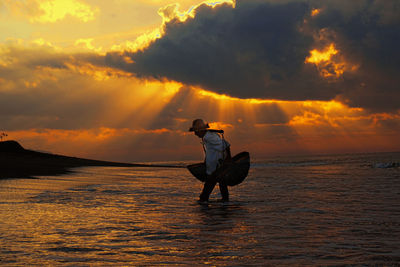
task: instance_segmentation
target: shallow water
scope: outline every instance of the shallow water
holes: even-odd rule
[[[6,266],[39,265],[91,266],[166,265],[266,266],[281,265],[381,265],[388,266],[400,264],[400,168],[373,168],[375,162],[400,161],[400,153],[385,154],[344,155],[309,157],[275,158],[254,162],[245,183],[230,189],[232,201],[228,204],[216,202],[219,197],[219,190],[214,190],[209,206],[195,203],[203,185],[190,175],[186,169],[127,168],[95,167],[77,169],[75,173],[56,177],[41,177],[37,179],[13,179],[0,181],[0,264]]]

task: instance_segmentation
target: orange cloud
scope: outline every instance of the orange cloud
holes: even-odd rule
[[[305,63],[315,64],[320,72],[320,75],[326,78],[338,78],[343,75],[344,71],[354,71],[358,69],[358,65],[353,65],[345,61],[342,56],[337,56],[340,54],[333,42],[327,46],[322,50],[314,49],[310,51],[310,56],[306,58]]]
[[[226,3],[232,5],[232,7],[235,7],[235,3],[236,4],[234,0],[220,0],[218,1],[208,0],[192,6],[186,11],[182,12],[179,11],[180,4],[179,3],[171,4],[159,9],[158,13],[163,19],[163,24],[164,24],[174,19],[178,19],[182,22],[186,21],[189,18],[194,18],[195,14],[195,10],[200,6],[204,4],[213,7]]]
[[[170,4],[159,9],[158,12],[162,19],[162,23],[160,27],[152,30],[148,30],[144,33],[140,35],[133,41],[125,41],[124,43],[112,46],[111,51],[119,51],[124,49],[128,49],[129,51],[134,52],[145,49],[147,47],[153,42],[158,39],[162,37],[164,33],[164,28],[167,23],[174,19],[177,19],[182,22],[186,21],[189,18],[194,18],[196,8],[203,4],[210,6],[215,7],[221,4],[226,3],[230,4],[233,6],[235,5],[235,1],[231,0],[222,0],[218,1],[204,1],[199,4],[194,5],[190,7],[187,11],[180,12],[179,10],[180,4],[178,3]],[[161,0],[156,2],[162,2]]]
[[[219,122],[210,122],[209,124],[210,128],[215,129],[225,129],[225,130],[230,128],[234,128],[234,126],[233,125],[229,123]]]
[[[319,13],[320,15],[321,9],[313,9],[311,12],[311,16],[314,17],[318,15]]]
[[[335,45],[333,43],[324,49],[325,50],[320,51],[316,49],[310,51],[310,55],[311,54],[306,60],[307,63],[312,63],[316,64],[322,62],[329,61],[333,55],[337,54],[339,52],[335,49]]]
[[[82,47],[96,52],[100,52],[102,51],[102,47],[95,47],[93,44],[94,39],[92,38],[82,38],[75,41],[74,45],[78,47]]]
[[[111,68],[107,67],[101,67],[88,63],[68,62],[64,62],[65,66],[69,68],[68,69],[72,71],[83,75],[87,75],[92,77],[96,80],[99,81],[103,81],[108,80],[112,78],[125,77],[130,77],[134,76],[130,73],[129,73]]]
[[[6,0],[5,4],[12,12],[21,16],[27,17],[31,23],[53,23],[64,19],[68,16],[73,17],[83,22],[87,22],[95,19],[95,15],[98,11],[98,9],[90,6],[87,4],[79,0],[46,0],[40,1],[36,0],[18,1]]]

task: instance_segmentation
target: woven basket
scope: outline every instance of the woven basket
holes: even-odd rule
[[[247,177],[250,166],[250,156],[248,152],[241,152],[233,157],[229,160],[225,161],[221,167],[215,172],[218,181],[225,184],[230,186],[234,186],[239,184],[243,182],[246,177]],[[190,172],[200,181],[205,182],[207,177],[206,172],[206,168],[205,163],[199,163],[195,164],[189,165],[187,167]]]

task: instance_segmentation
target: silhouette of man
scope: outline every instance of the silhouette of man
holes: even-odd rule
[[[192,127],[188,130],[193,131],[195,135],[202,139],[202,142],[205,153],[205,157],[206,171],[207,176],[202,192],[201,192],[199,201],[204,202],[208,201],[210,195],[214,188],[217,182],[219,185],[223,203],[229,201],[229,193],[227,185],[219,181],[216,174],[218,169],[221,165],[224,159],[231,157],[230,150],[230,144],[221,138],[219,134],[215,132],[209,131],[209,125],[205,123],[202,119],[197,119],[193,121]]]

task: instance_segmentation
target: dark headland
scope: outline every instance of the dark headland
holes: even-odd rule
[[[0,144],[0,179],[13,178],[26,178],[38,176],[61,175],[72,171],[72,168],[88,166],[104,166],[127,167],[168,167],[168,166],[137,164],[113,162],[87,159],[46,153],[25,149],[16,141],[2,141]]]

